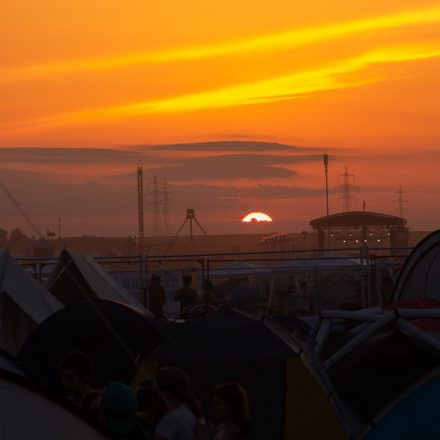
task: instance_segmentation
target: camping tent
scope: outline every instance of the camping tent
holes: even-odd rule
[[[216,384],[232,381],[240,382],[248,392],[251,404],[253,439],[345,438],[346,434],[336,410],[337,404],[333,397],[327,398],[331,393],[290,335],[268,316],[228,307],[224,307],[204,318],[187,321],[179,332],[149,356],[133,383],[135,385],[143,379],[147,371],[153,372],[158,366],[172,365],[182,368],[190,377],[196,396],[209,408],[212,390]]]
[[[163,320],[152,319],[142,311],[120,303],[103,300],[98,300],[94,302],[85,302],[65,308],[56,313],[35,329],[19,352],[18,359],[28,376],[36,382],[52,389],[59,387],[59,381],[57,365],[63,356],[69,352],[78,351],[86,353],[92,361],[94,368],[90,384],[99,388],[105,386],[112,380],[124,382],[129,382],[138,369],[137,358],[147,355],[164,341],[168,327],[173,324]]]
[[[82,418],[79,411],[46,392],[39,389],[26,379],[4,370],[0,370],[0,409],[0,438],[13,440],[26,439],[100,440],[109,439],[106,435],[101,432],[99,428],[92,425]]]
[[[139,309],[144,309],[141,303],[120,285],[91,257],[84,257],[73,251],[64,249],[61,253],[56,265],[47,283],[47,287],[52,294],[57,298],[66,306],[80,303],[86,299],[100,299],[116,301],[133,306]]]
[[[371,337],[360,345],[327,371],[339,395],[363,423],[368,423],[386,406],[392,402],[396,397],[426,374],[438,367],[440,360],[440,354],[416,339],[409,334],[400,330],[385,329]],[[328,348],[324,346],[323,351],[329,353]]]
[[[417,245],[407,259],[404,266],[401,271],[397,282],[394,294],[394,300],[396,301],[414,298],[433,298],[440,299],[440,229],[430,234]]]
[[[4,250],[0,255],[0,346],[11,354],[15,356],[24,342],[37,325],[58,310],[62,309],[63,305],[48,292],[44,287],[39,284],[28,274],[21,267],[12,256],[8,250]]]
[[[427,440],[440,438],[440,427],[438,411],[440,404],[440,371],[438,370],[424,377],[415,385],[401,395],[378,415],[367,429],[362,438],[366,440],[376,440],[396,438],[400,440],[410,440],[418,438]]]
[[[385,410],[421,380],[436,372],[440,367],[440,344],[436,335],[422,330],[439,328],[432,325],[432,321],[440,319],[440,308],[426,309],[412,307],[413,301],[405,305],[403,301],[394,304],[390,311],[379,308],[365,309],[351,312],[340,310],[324,310],[315,318],[308,335],[308,340],[314,346],[314,350],[320,357],[338,395],[351,412],[350,419],[359,420],[359,425],[355,429],[356,438],[368,426],[381,418]],[[431,299],[427,305],[434,305],[439,302]],[[403,438],[396,434],[391,438]],[[373,438],[389,438],[386,436]]]
[[[8,353],[1,349],[0,350],[0,370],[5,370],[20,376],[25,376],[24,372],[21,369],[17,363],[16,359]]]

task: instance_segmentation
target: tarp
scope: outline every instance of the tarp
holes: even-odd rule
[[[70,440],[103,440],[108,438],[105,434],[82,418],[78,411],[61,400],[36,387],[30,381],[0,369],[0,438],[11,440],[34,439],[42,439],[53,440],[57,439]]]
[[[212,391],[215,385],[230,381],[237,381],[247,390],[251,404],[252,420],[252,439],[265,439],[346,438],[343,426],[327,396],[331,393],[317,381],[299,347],[288,333],[268,316],[228,307],[224,307],[204,318],[187,321],[179,332],[168,341],[152,353],[144,363],[133,384],[140,382],[145,376],[145,371],[152,371],[159,366],[170,365],[180,367],[189,375],[196,395],[208,409],[206,417],[211,418]],[[316,417],[320,417],[321,423],[316,423]]]
[[[64,249],[61,253],[56,265],[47,283],[48,290],[66,306],[70,305],[77,304],[87,299],[100,299],[116,301],[145,310],[141,303],[123,287],[114,280],[92,257],[84,257],[73,251]]]
[[[36,281],[17,263],[8,250],[4,250],[0,255],[0,346],[13,355],[16,355],[19,349],[36,326],[58,310],[62,309],[63,305],[55,298],[42,286]]]
[[[416,246],[408,257],[401,271],[395,287],[394,296],[394,301],[415,298],[431,298],[440,299],[440,229],[429,235]]]
[[[148,354],[162,343],[171,330],[172,322],[151,318],[142,311],[120,303],[103,300],[92,302],[85,302],[64,308],[37,327],[21,349],[17,358],[30,378],[36,382],[52,389],[59,388],[59,374],[56,366],[64,355],[73,351],[81,351],[88,355],[94,366],[91,385],[100,388],[115,380],[128,383],[138,370],[137,359]]]
[[[317,257],[310,257],[286,260],[282,260],[277,267],[273,267],[272,271],[276,273],[286,271],[301,271],[313,269],[319,267],[320,269],[327,270],[348,269],[346,268],[358,269],[360,265],[359,261],[345,254],[333,253],[328,253],[323,256]]]
[[[215,267],[210,269],[209,274],[210,278],[216,278],[236,276],[246,276],[266,274],[270,274],[270,268],[260,266],[256,264],[244,261],[233,261],[220,266]]]

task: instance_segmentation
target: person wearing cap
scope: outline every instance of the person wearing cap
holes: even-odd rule
[[[107,429],[114,440],[146,440],[146,435],[136,417],[137,407],[137,401],[136,394],[132,389],[121,383],[117,382],[110,382],[102,393],[99,414],[99,420]]]
[[[156,428],[154,440],[192,440],[195,426],[198,421],[203,420],[203,415],[201,406],[195,398],[191,388],[189,379],[183,371],[174,367],[162,367],[156,374],[156,384],[159,396],[165,405],[166,411]]]

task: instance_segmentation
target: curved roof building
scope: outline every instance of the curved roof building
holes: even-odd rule
[[[404,227],[406,223],[406,219],[381,213],[360,211],[351,211],[349,212],[344,212],[318,218],[310,221],[310,225],[315,229],[325,229],[335,227],[399,227]]]

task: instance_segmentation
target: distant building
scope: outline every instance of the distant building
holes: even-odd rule
[[[409,231],[406,225],[406,219],[399,217],[374,212],[356,211],[350,211],[322,217],[315,219],[310,222],[316,236],[316,243],[318,248],[322,249],[326,248],[353,247],[365,245],[372,247],[397,248],[405,248],[409,246]]]

